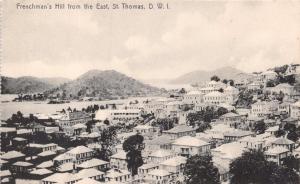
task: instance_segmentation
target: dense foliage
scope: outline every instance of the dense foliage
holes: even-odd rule
[[[217,168],[213,165],[212,158],[210,155],[206,156],[195,155],[188,159],[185,168],[184,172],[185,180],[186,184],[219,184],[220,182],[219,177],[219,173],[218,168]]]
[[[270,162],[266,160],[263,152],[253,150],[253,151],[246,152],[240,157],[234,160],[230,165],[230,173],[232,176],[230,183],[233,184],[239,184],[243,183],[248,184],[252,183],[255,184],[273,184],[286,183],[295,184],[299,183],[299,176],[291,168],[279,166],[275,162]]]
[[[123,145],[123,149],[126,153],[126,159],[128,170],[131,172],[132,176],[136,175],[138,172],[138,168],[143,165],[142,151],[144,148],[144,142],[143,144],[144,139],[142,135],[137,134],[130,137],[124,141]]]

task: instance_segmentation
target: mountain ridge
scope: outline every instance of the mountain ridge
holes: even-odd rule
[[[215,70],[210,71],[198,70],[193,71],[182,75],[170,81],[171,84],[191,84],[204,82],[210,80],[210,77],[214,75],[216,75],[222,79],[233,79],[237,76],[235,75],[246,73],[242,71],[232,67],[223,67]]]

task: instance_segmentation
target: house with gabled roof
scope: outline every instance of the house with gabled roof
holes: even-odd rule
[[[145,146],[145,150],[154,150],[163,149],[170,150],[172,149],[172,145],[170,144],[175,140],[171,139],[171,137],[167,135],[162,135],[160,136],[159,136],[153,139],[149,140],[145,140],[144,142]]]
[[[172,144],[172,148],[174,152],[182,156],[188,157],[188,158],[194,155],[205,155],[210,153],[210,145],[209,143],[199,139],[195,137],[188,136],[184,136],[175,140]]]
[[[159,167],[159,165],[154,163],[145,163],[140,167],[138,169],[138,174],[140,178],[145,178],[147,174],[151,171],[155,169],[158,169]]]
[[[171,158],[176,156],[177,154],[170,150],[158,149],[160,150],[156,150],[152,152],[149,156],[149,160],[150,162],[158,164],[159,163],[163,161]]]
[[[77,165],[77,168],[80,169],[87,169],[92,168],[97,169],[102,171],[106,171],[109,167],[110,166],[109,162],[95,158],[92,159],[81,163],[82,164]]]
[[[114,181],[118,183],[123,183],[128,182],[132,180],[131,174],[130,172],[126,170],[122,170],[114,168],[107,171],[107,172],[105,176],[105,182],[110,182]]]
[[[150,171],[146,177],[145,180],[146,182],[153,183],[168,184],[172,179],[174,174],[171,173],[165,170],[160,169],[157,169]]]
[[[186,125],[178,125],[171,129],[166,131],[163,131],[162,134],[168,136],[172,139],[174,139],[185,136],[195,136],[196,134],[196,129]]]
[[[283,159],[291,155],[291,153],[288,149],[284,147],[280,147],[276,146],[276,147],[269,148],[265,153],[265,155],[268,161],[271,161],[277,163],[279,165],[283,164],[282,163],[282,159]]]
[[[6,153],[4,153],[4,154],[0,156],[1,159],[7,161],[11,163],[13,162],[20,161],[24,161],[25,159],[25,154],[22,153],[17,151],[10,151]]]
[[[77,163],[78,164],[82,163],[83,162],[91,159],[94,155],[94,150],[91,149],[87,147],[83,146],[78,146],[65,153],[67,155],[73,158],[73,161]]]
[[[224,141],[228,143],[229,142],[233,142],[238,140],[244,137],[251,136],[255,135],[254,134],[254,133],[249,131],[235,130],[236,131],[225,132],[224,135]]]
[[[283,147],[289,150],[289,151],[293,151],[295,148],[295,142],[292,141],[286,138],[279,138],[275,139],[275,140],[271,142],[271,146],[274,147]]]
[[[171,158],[164,161],[159,164],[160,169],[166,170],[167,171],[171,173],[178,174],[182,174],[184,170],[186,162],[187,162],[187,158],[182,156],[177,156],[172,158]]]

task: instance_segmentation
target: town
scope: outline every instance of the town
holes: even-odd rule
[[[250,73],[234,80],[230,79],[223,79],[215,75],[209,81],[192,85],[191,89],[180,88],[175,90],[170,90],[163,96],[139,98],[123,104],[109,103],[105,105],[95,104],[81,109],[71,108],[66,108],[55,114],[43,114],[34,112],[27,114],[19,111],[12,114],[10,118],[1,121],[1,184],[93,184],[178,184],[246,184],[250,183],[257,184],[295,184],[300,183],[300,125],[300,93],[299,86],[300,64],[289,64],[258,72]],[[34,97],[43,99],[42,94]]]

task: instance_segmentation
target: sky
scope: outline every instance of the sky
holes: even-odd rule
[[[50,77],[66,77],[72,79],[77,77],[91,69],[97,69],[102,70],[113,69],[138,79],[175,78],[183,74],[196,70],[213,70],[225,66],[231,66],[246,72],[261,71],[271,67],[292,63],[300,63],[300,1],[296,0],[258,1],[185,1],[170,0],[161,2],[168,2],[170,9],[162,11],[156,10],[147,10],[143,11],[135,10],[106,11],[100,10],[47,11],[43,10],[16,10],[16,2],[45,4],[46,0],[4,0],[3,5],[4,10],[3,19],[2,42],[3,46],[1,74],[13,77],[25,76]],[[76,0],[65,0],[66,3],[71,2],[76,4]]]

